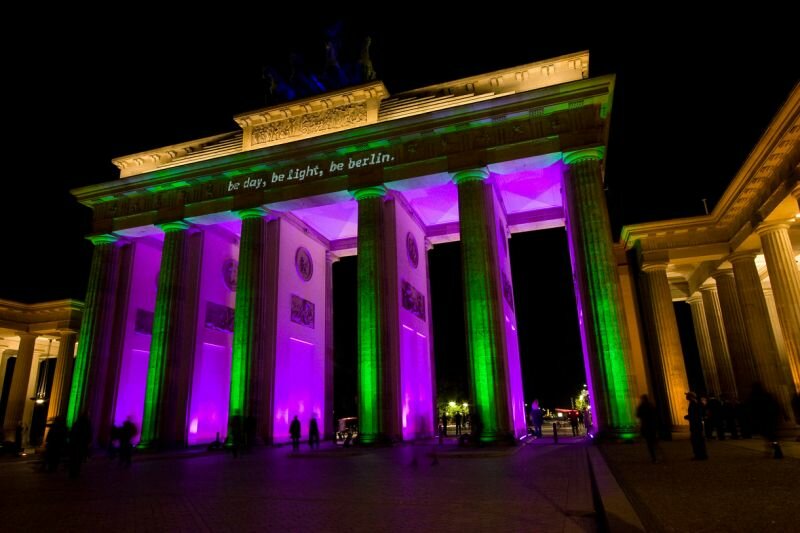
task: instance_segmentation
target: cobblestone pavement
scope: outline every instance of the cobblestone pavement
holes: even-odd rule
[[[785,458],[775,460],[759,438],[745,440],[711,441],[707,443],[709,461],[693,461],[690,441],[680,440],[660,443],[660,462],[651,465],[644,443],[630,444],[602,444],[601,449],[609,466],[642,520],[648,531],[691,532],[753,532],[800,532],[797,507],[800,490],[800,442],[782,442]]]
[[[85,465],[78,479],[68,479],[65,470],[50,474],[39,471],[36,464],[21,461],[0,463],[0,514],[4,531],[313,531],[503,531],[595,531],[595,520],[588,491],[585,444],[553,446],[539,442],[492,456],[471,457],[439,455],[434,459],[430,454],[434,446],[398,446],[389,449],[304,451],[294,457],[288,448],[263,448],[235,459],[224,452],[215,455],[135,457],[131,469],[122,469],[104,457],[94,457]]]

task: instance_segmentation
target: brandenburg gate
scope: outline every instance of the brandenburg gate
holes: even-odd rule
[[[238,115],[235,131],[118,158],[119,180],[73,190],[79,201],[92,209],[94,252],[67,415],[69,425],[82,413],[88,414],[101,439],[129,416],[141,429],[142,446],[157,447],[205,443],[227,434],[231,416],[252,420],[263,442],[288,441],[289,424],[296,415],[305,428],[313,416],[329,435],[333,407],[332,264],[342,256],[357,255],[358,411],[361,440],[365,445],[433,435],[436,418],[431,304],[429,273],[427,251],[438,243],[460,240],[471,394],[482,442],[509,441],[527,433],[508,241],[512,233],[565,226],[572,264],[584,358],[596,429],[603,434],[622,437],[634,432],[636,395],[647,388],[642,350],[631,345],[628,330],[636,325],[628,266],[613,245],[603,188],[604,163],[615,77],[588,77],[589,53],[583,52],[392,95],[377,81]]]

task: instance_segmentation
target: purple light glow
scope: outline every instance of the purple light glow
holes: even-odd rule
[[[114,424],[120,426],[128,417],[139,428],[142,422],[151,341],[152,335],[145,332],[136,331],[136,323],[137,311],[154,312],[157,289],[156,280],[160,266],[163,231],[160,235],[150,236],[133,239],[133,261],[128,299],[127,320],[125,329],[117,394],[115,405]]]
[[[323,374],[323,362],[316,357],[318,351],[313,343],[290,337],[287,350],[278,352],[276,360],[276,378],[275,385],[274,438],[277,442],[289,440],[289,424],[296,415],[300,421],[303,433],[306,437],[311,416],[316,416],[319,426],[322,427],[322,407],[324,399],[324,391],[318,384],[322,384]]]
[[[190,409],[188,443],[193,444],[213,441],[218,433],[222,439],[227,433],[227,426],[229,399],[229,388],[231,356],[231,346],[223,346],[207,343],[203,343],[198,353],[195,363],[196,370]],[[224,384],[221,377],[225,378]]]

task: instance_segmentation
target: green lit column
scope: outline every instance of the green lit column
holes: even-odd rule
[[[381,187],[371,187],[351,191],[358,204],[357,287],[358,306],[357,310],[358,330],[358,387],[359,437],[362,444],[369,445],[382,441],[389,437],[386,433],[386,422],[383,415],[388,406],[384,391],[387,351],[385,338],[387,327],[385,315],[383,277],[385,262],[383,246],[383,205],[385,190]]]
[[[233,417],[254,418],[259,435],[265,443],[272,442],[272,405],[274,377],[274,322],[274,304],[271,310],[269,303],[274,302],[276,289],[274,279],[275,268],[270,268],[267,257],[270,244],[269,231],[269,214],[263,208],[241,210],[237,214],[242,221],[236,294],[236,304],[232,356],[229,421],[233,421]],[[228,434],[228,442],[236,436]]]
[[[203,238],[201,233],[194,233],[187,223],[179,221],[158,225],[165,233],[158,284],[146,388],[140,447],[147,448],[166,446],[184,445],[186,438],[186,415],[188,407],[189,386],[194,358],[198,274],[199,250],[197,238]]]
[[[481,426],[480,441],[487,442],[503,440],[513,432],[509,418],[508,390],[505,362],[506,353],[502,329],[504,325],[501,304],[502,293],[497,256],[497,242],[494,236],[495,229],[494,196],[491,184],[486,181],[490,173],[485,169],[472,169],[454,173],[452,178],[458,189],[460,238],[461,242],[463,283],[467,344],[470,371],[472,399]]]
[[[65,416],[68,404],[70,387],[73,373],[75,343],[76,345],[77,332],[69,330],[60,330],[59,348],[52,387],[50,394],[48,410],[48,422],[52,422],[55,418]]]
[[[564,176],[563,190],[570,250],[572,260],[585,360],[590,387],[595,425],[600,432],[613,436],[629,437],[635,433],[634,400],[625,361],[629,359],[630,345],[622,304],[618,274],[612,247],[611,228],[602,186],[601,160],[603,156],[603,147],[564,153],[563,160],[567,166]]]
[[[102,398],[100,368],[108,357],[111,345],[115,303],[120,267],[119,239],[112,235],[99,235],[88,238],[94,245],[94,249],[79,337],[78,351],[76,355],[67,412],[67,424],[71,426],[80,413],[87,413],[91,417],[99,410],[97,398]]]

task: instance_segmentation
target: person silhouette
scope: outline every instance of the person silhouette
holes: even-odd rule
[[[292,441],[292,448],[294,452],[299,451],[299,443],[301,435],[301,429],[300,422],[297,416],[294,416],[294,418],[290,425],[289,431]]]
[[[119,439],[120,443],[119,458],[120,464],[126,467],[131,467],[133,446],[132,441],[133,437],[137,434],[137,428],[129,416],[123,424],[119,432]]]
[[[695,393],[690,391],[685,393],[686,398],[689,402],[688,413],[684,418],[689,421],[690,438],[694,456],[693,460],[704,460],[708,459],[703,429],[703,408],[697,398]]]
[[[309,423],[309,445],[311,449],[319,449],[319,431],[317,421],[315,416],[312,417]]]
[[[657,463],[656,447],[657,439],[657,412],[654,405],[650,401],[648,395],[644,394],[640,397],[640,402],[636,411],[636,415],[640,420],[640,432],[646,443],[652,463]]]

